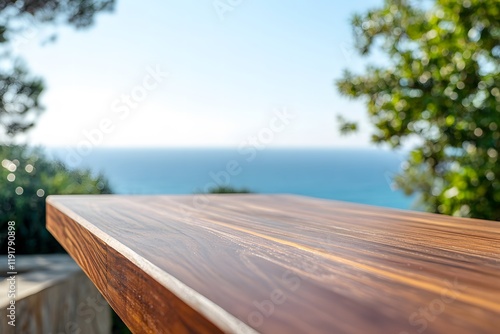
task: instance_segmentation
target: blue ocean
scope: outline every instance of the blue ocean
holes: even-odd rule
[[[72,166],[89,168],[96,173],[102,173],[108,178],[114,192],[120,194],[189,194],[205,191],[216,184],[230,185],[234,187],[243,187],[257,193],[284,193],[301,195],[403,209],[410,209],[415,201],[415,197],[407,197],[400,191],[393,189],[391,179],[399,170],[404,157],[403,153],[372,149],[267,149],[244,154],[235,149],[138,149],[94,148],[89,154],[76,158],[66,149],[52,149],[50,154],[72,164]]]

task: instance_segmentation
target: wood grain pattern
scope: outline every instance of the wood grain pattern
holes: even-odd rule
[[[135,333],[201,332],[326,333],[498,333],[500,313],[500,223],[388,209],[288,195],[250,195],[150,196],[50,196],[47,201],[47,227],[82,267],[111,305]]]
[[[82,268],[87,275],[91,279],[110,305],[134,333],[220,333],[221,331],[205,318],[155,280],[117,250],[107,244],[107,238],[100,238],[94,235],[76,221],[63,214],[57,209],[47,204],[47,226],[49,230]]]

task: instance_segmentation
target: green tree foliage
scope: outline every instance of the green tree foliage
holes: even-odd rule
[[[43,109],[40,103],[40,95],[43,90],[43,83],[41,79],[30,75],[24,63],[16,53],[14,49],[19,42],[27,38],[33,38],[34,30],[41,30],[41,26],[65,24],[78,28],[84,28],[92,25],[96,13],[113,9],[114,0],[50,0],[46,1],[36,0],[12,0],[10,1],[0,1],[0,134],[0,140],[4,135],[12,136],[25,131],[32,127],[37,117]]]
[[[335,83],[342,94],[355,99],[363,98],[366,102],[370,119],[375,126],[373,137],[374,143],[387,143],[395,149],[406,143],[416,143],[407,160],[403,165],[403,170],[395,179],[396,184],[408,194],[420,193],[422,206],[429,211],[452,215],[500,220],[500,165],[498,158],[500,147],[500,64],[500,0],[436,0],[430,1],[386,0],[382,7],[354,17],[352,23],[354,29],[357,51],[366,56],[373,47],[379,47],[388,57],[386,66],[368,66],[363,74],[359,75],[346,71],[343,77]]]
[[[16,228],[16,253],[23,254],[64,252],[61,247],[45,228],[45,197],[51,194],[98,194],[111,192],[109,185],[103,177],[93,175],[87,170],[69,170],[60,162],[48,160],[42,151],[38,149],[29,149],[24,146],[0,146],[0,247],[2,254],[7,252],[6,240],[7,226],[8,221],[14,221]]]
[[[252,193],[249,189],[245,188],[237,188],[232,186],[226,185],[228,186],[222,185],[221,185],[210,188],[207,193],[212,194],[222,194],[241,193]]]

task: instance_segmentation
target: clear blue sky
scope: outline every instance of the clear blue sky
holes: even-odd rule
[[[42,46],[40,42],[46,34],[46,29],[35,28],[20,41],[19,49],[32,71],[45,78],[47,89],[42,99],[47,109],[27,139],[34,143],[50,146],[73,146],[87,139],[85,132],[93,133],[98,146],[220,146],[235,147],[271,124],[276,109],[286,108],[296,117],[280,131],[275,133],[268,146],[283,147],[311,146],[332,147],[369,146],[369,128],[363,103],[340,97],[333,85],[334,78],[340,78],[343,68],[361,71],[367,62],[351,51],[352,35],[349,20],[353,13],[362,12],[380,4],[383,0],[317,1],[294,0],[285,1],[243,0],[221,18],[210,0],[156,1],[117,0],[117,8],[113,14],[101,14],[92,28],[82,31],[60,27],[56,43]],[[337,133],[336,116],[340,111],[350,118],[361,120],[363,132],[353,137],[342,138]],[[156,68],[169,73],[168,77],[156,82],[147,75]],[[107,131],[101,138],[93,131],[100,126]],[[133,92],[135,97],[125,103],[124,96]]]

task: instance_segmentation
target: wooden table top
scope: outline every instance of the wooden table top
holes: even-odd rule
[[[130,196],[103,195],[97,196],[50,196],[47,200],[47,227],[88,275],[111,305],[134,333],[209,333],[226,332],[249,333],[393,333],[397,334],[428,333],[500,333],[500,223],[389,209],[288,195],[246,195]]]

